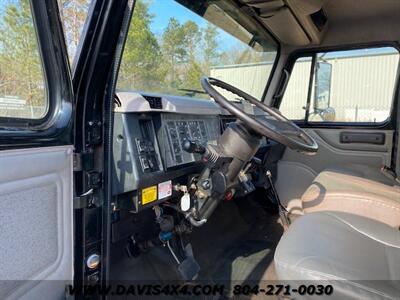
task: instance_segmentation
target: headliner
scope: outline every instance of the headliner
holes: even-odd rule
[[[364,43],[384,41],[400,41],[400,0],[327,0],[324,4],[330,23],[322,44],[353,43]]]
[[[314,43],[306,46],[301,46],[285,45],[289,49],[304,48],[350,44],[374,43],[383,42],[400,42],[400,0],[309,0],[306,2],[322,2],[324,10],[328,18],[328,26],[319,44]],[[248,3],[273,2],[273,0],[240,0],[244,3]]]

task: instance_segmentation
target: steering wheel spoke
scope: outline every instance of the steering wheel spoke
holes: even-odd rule
[[[246,127],[259,134],[268,138],[276,141],[292,149],[302,152],[310,154],[316,153],[318,150],[318,145],[314,139],[306,132],[284,116],[275,108],[266,105],[254,97],[235,87],[218,79],[209,77],[203,77],[201,83],[204,89],[219,105],[227,110],[233,115],[243,122]],[[268,114],[265,118],[260,119],[252,115],[250,115],[229,101],[213,87],[216,86],[236,95],[252,104]]]

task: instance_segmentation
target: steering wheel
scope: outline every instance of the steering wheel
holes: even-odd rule
[[[209,77],[203,77],[201,80],[202,87],[220,106],[224,108],[243,122],[246,127],[261,135],[276,141],[294,150],[308,154],[315,154],[318,150],[318,144],[312,137],[294,123],[285,117],[276,109],[266,105],[252,96],[227,83],[215,78]],[[240,97],[261,109],[268,114],[271,118],[265,118],[262,122],[236,106],[230,101],[229,101],[216,90],[214,86],[224,89]]]

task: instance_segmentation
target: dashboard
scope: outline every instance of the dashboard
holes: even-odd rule
[[[178,183],[187,184],[188,176],[201,172],[203,165],[198,154],[188,153],[182,149],[182,142],[186,139],[199,142],[204,145],[208,143],[216,144],[226,124],[236,120],[213,101],[196,99],[188,97],[171,96],[133,92],[117,92],[114,113],[113,156],[114,163],[113,173],[113,194],[124,208],[137,212],[172,198],[174,193],[172,186]]]
[[[113,193],[125,207],[134,211],[139,211],[171,198],[173,193],[170,186],[180,182],[186,182],[188,175],[200,172],[202,168],[199,155],[185,152],[182,148],[182,142],[186,139],[194,140],[204,144],[211,143],[216,144],[221,131],[221,109],[212,101],[195,99],[188,97],[182,97],[135,93],[136,92],[118,92],[114,114],[113,155],[114,164],[113,173]],[[149,200],[144,199],[143,193],[148,187],[156,187],[153,191],[156,195]],[[169,186],[169,191],[165,191],[165,186]],[[162,188],[164,190],[163,194],[159,192]]]

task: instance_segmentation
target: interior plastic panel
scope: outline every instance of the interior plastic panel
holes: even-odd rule
[[[73,146],[61,146],[55,147],[0,151],[0,266],[0,299],[60,299],[65,298],[65,285],[72,282],[73,276],[73,196],[72,185],[73,163]]]

